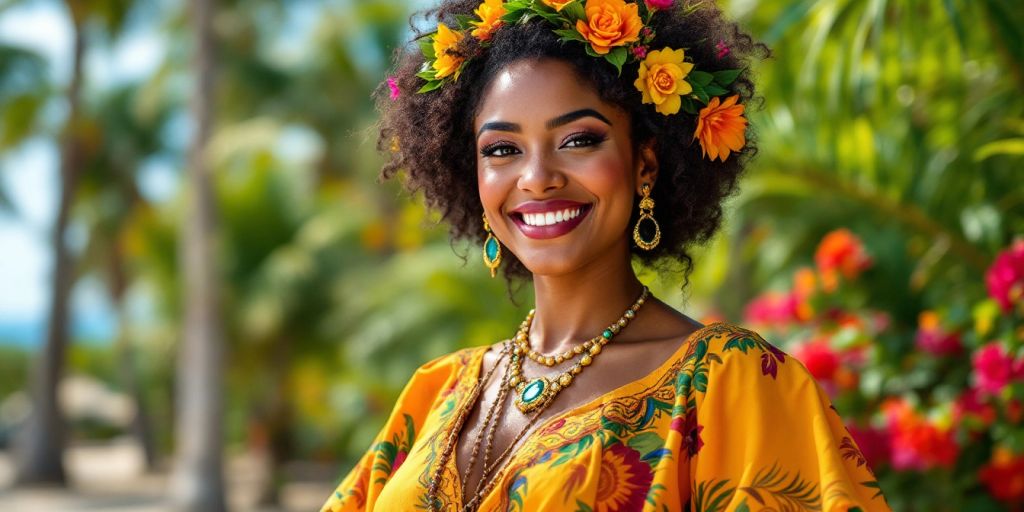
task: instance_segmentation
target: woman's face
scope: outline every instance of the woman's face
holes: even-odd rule
[[[476,139],[479,195],[491,228],[499,240],[535,275],[562,275],[609,258],[628,260],[628,224],[635,196],[642,182],[652,183],[655,171],[648,158],[634,158],[628,113],[601,100],[594,90],[577,76],[569,64],[556,60],[519,60],[498,73],[485,92],[473,126]]]

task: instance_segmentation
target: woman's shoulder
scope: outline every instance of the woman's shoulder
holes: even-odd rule
[[[742,372],[744,367],[755,367],[760,371],[741,373],[745,375],[759,374],[774,379],[778,378],[780,372],[794,370],[798,377],[808,373],[800,363],[766,339],[757,331],[727,322],[715,322],[699,329],[690,335],[683,360],[684,366],[693,366],[710,370],[720,367],[717,373],[723,373],[727,367]]]

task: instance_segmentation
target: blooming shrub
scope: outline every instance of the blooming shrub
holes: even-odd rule
[[[873,271],[874,259],[858,236],[843,228],[824,235],[814,255],[814,267],[798,268],[788,289],[768,291],[747,303],[744,322],[774,338],[799,360],[829,394],[847,422],[848,429],[875,472],[895,510],[1024,510],[1024,334],[1024,240],[1017,241],[998,255],[984,276],[988,297],[968,297],[969,313],[943,304],[917,312],[916,324],[896,325],[889,312],[864,307],[862,277]]]

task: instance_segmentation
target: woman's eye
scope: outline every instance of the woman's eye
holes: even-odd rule
[[[565,143],[562,147],[575,148],[593,146],[599,144],[605,140],[605,137],[587,133],[579,133],[581,134],[572,135]]]
[[[481,149],[481,155],[485,157],[503,157],[515,154],[518,150],[513,146],[506,143],[496,143],[486,146]]]

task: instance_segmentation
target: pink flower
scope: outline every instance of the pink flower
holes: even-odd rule
[[[984,394],[997,394],[1011,381],[1024,376],[1024,364],[1015,361],[999,343],[991,342],[975,352],[972,362],[975,386]]]
[[[1006,250],[1000,253],[986,273],[986,282],[989,295],[998,302],[1004,312],[1009,313],[1012,309],[1015,303],[1019,304],[1024,296],[1024,239],[1019,239]]]
[[[746,307],[744,316],[747,322],[768,327],[783,327],[799,319],[799,313],[800,299],[793,293],[767,292],[752,300]]]
[[[716,45],[716,49],[717,51],[716,56],[718,59],[722,59],[730,53],[730,49],[726,44],[724,40],[720,40]]]
[[[851,436],[860,450],[868,465],[872,469],[877,468],[882,464],[889,462],[891,449],[889,443],[889,434],[885,428],[877,428],[869,426],[864,428],[851,424],[846,426]]]
[[[390,90],[390,100],[396,100],[400,95],[400,91],[397,82],[396,77],[390,75],[387,79],[387,84]]]
[[[657,9],[667,9],[671,7],[674,0],[646,0],[647,7],[652,10]]]
[[[648,51],[647,47],[641,46],[637,46],[631,49],[634,56],[638,59],[645,59]]]
[[[969,422],[977,424],[983,428],[987,428],[996,420],[996,410],[992,405],[983,401],[983,397],[979,390],[974,388],[969,388],[959,395],[953,404],[952,414],[954,423],[959,425],[965,422]]]
[[[924,311],[919,316],[919,327],[915,337],[915,344],[920,350],[936,356],[953,356],[962,352],[963,347],[958,333],[944,331],[940,324],[939,316],[934,311]]]

